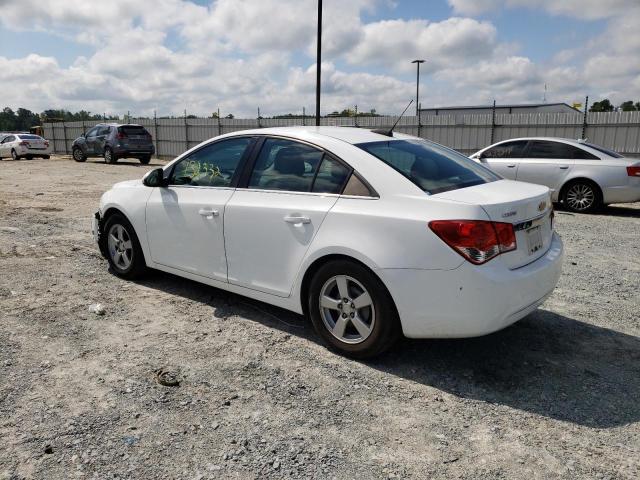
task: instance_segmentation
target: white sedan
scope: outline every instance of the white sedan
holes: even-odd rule
[[[0,158],[7,157],[12,157],[15,161],[23,157],[30,159],[37,157],[48,159],[52,153],[52,148],[49,141],[37,135],[31,134],[25,134],[19,133],[17,134],[9,134],[0,141]]]
[[[386,350],[400,334],[415,338],[480,336],[504,328],[532,312],[553,292],[561,272],[563,244],[554,230],[550,190],[546,187],[506,180],[454,151],[426,140],[395,133],[386,135],[358,128],[328,127],[286,127],[235,132],[203,142],[164,167],[149,172],[143,179],[118,183],[103,195],[93,223],[94,235],[114,274],[129,279],[141,274],[146,267],[158,269],[307,315],[324,341],[339,352],[361,359]]]
[[[567,209],[576,212],[587,212],[594,211],[604,205],[615,203],[626,203],[640,201],[640,163],[637,159],[625,158],[621,155],[603,147],[586,142],[559,138],[534,137],[511,139],[494,144],[475,153],[471,158],[484,164],[505,178],[544,185],[551,189],[553,202],[562,202]]]

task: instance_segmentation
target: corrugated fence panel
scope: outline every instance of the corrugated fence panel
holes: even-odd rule
[[[461,115],[426,115],[401,117],[395,131],[428,139],[468,154],[476,151],[494,142],[513,138],[531,136],[546,136],[578,139],[582,136],[584,116],[578,113],[536,113],[532,114],[495,114],[495,126],[491,114]],[[131,119],[130,122],[144,125],[153,136],[157,155],[163,157],[174,157],[202,142],[219,135],[241,130],[282,126],[311,125],[315,124],[314,117],[301,118],[259,119],[174,118],[168,119]],[[628,155],[640,156],[640,111],[630,112],[616,112],[588,113],[585,137],[592,142]],[[51,141],[56,153],[70,153],[72,141],[99,121],[48,123],[44,125],[44,136]],[[378,117],[321,117],[321,125],[340,126],[358,126],[364,128],[390,128],[396,121],[398,116],[382,116]]]

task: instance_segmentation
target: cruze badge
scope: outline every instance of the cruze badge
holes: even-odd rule
[[[538,210],[541,212],[545,210],[546,206],[546,201],[542,201],[538,206]]]
[[[502,216],[504,218],[511,217],[517,215],[517,211],[511,211],[509,212],[503,213]]]

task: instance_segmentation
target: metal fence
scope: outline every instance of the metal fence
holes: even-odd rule
[[[629,112],[581,113],[449,115],[428,115],[403,117],[396,127],[396,131],[428,139],[455,149],[465,154],[469,154],[495,142],[515,137],[538,136],[573,138],[585,138],[592,142],[630,156],[640,156],[640,111]],[[145,126],[153,136],[157,157],[174,157],[203,141],[222,134],[240,130],[281,126],[312,125],[315,119],[309,117],[286,119],[222,119],[212,118],[130,119],[130,123],[137,123]],[[55,153],[70,154],[73,140],[99,121],[44,123],[45,136],[52,142]],[[321,125],[356,126],[367,128],[390,127],[397,120],[395,116],[375,117],[327,117],[321,119]]]

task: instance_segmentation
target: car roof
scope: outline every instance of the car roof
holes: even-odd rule
[[[400,139],[407,136],[394,133],[394,137],[383,135],[364,128],[352,127],[322,126],[292,126],[290,127],[275,127],[238,131],[229,134],[229,136],[252,134],[284,136],[303,140],[305,139],[323,137],[329,137],[353,144],[381,141],[389,141],[395,139]]]
[[[506,142],[515,141],[527,141],[532,140],[551,141],[555,141],[572,144],[578,146],[584,145],[584,142],[576,139],[565,138],[561,137],[518,137],[516,138],[512,138],[497,142],[493,145]]]

